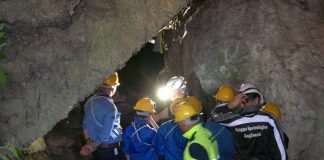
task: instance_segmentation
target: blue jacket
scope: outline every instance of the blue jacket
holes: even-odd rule
[[[83,126],[82,124],[83,129],[87,131],[91,140],[95,141],[100,144],[110,144],[122,141],[122,134],[120,124],[120,114],[117,109],[113,102],[112,98],[107,96],[106,94],[98,93],[89,98],[85,105],[84,104],[85,113],[83,121]]]
[[[234,143],[232,133],[224,126],[213,121],[213,120],[210,119],[206,122],[205,127],[206,128],[212,132],[212,135],[211,140],[217,140],[220,157],[220,160],[231,160],[233,159],[234,149]]]
[[[157,151],[160,156],[164,156],[166,160],[182,160],[183,158],[183,153],[187,143],[187,140],[183,137],[183,133],[178,126],[174,121],[175,120],[169,120],[161,125],[157,132],[157,134],[153,140],[153,144]]]
[[[123,149],[124,153],[129,155],[131,160],[157,160],[158,156],[156,152],[153,147],[152,143],[153,139],[156,134],[156,130],[148,125],[147,120],[139,119],[140,118],[135,118],[133,123],[129,126],[126,129],[124,133]]]

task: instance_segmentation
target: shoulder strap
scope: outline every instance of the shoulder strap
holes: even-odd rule
[[[174,126],[167,134],[166,133],[165,140],[167,140],[167,138],[172,131],[179,125],[177,124],[175,125]]]
[[[150,146],[153,144],[146,143],[141,140],[138,133],[140,130],[146,127],[150,127],[146,124],[147,125],[144,125],[138,129],[137,130],[136,126],[134,122],[132,122],[132,126],[134,127],[135,131],[131,136],[131,139],[135,134],[137,138],[140,142],[140,143],[144,143],[142,144]]]
[[[92,116],[94,120],[98,126],[103,127],[103,125],[99,123],[95,117],[94,111],[94,107],[93,107],[92,103],[94,99],[94,95],[93,97],[92,95],[90,105],[92,113]],[[111,101],[106,97],[104,96],[96,96],[96,98],[103,97],[109,102]],[[114,118],[115,120],[117,116],[117,112],[115,112]],[[116,107],[112,102],[111,104],[116,108]]]
[[[94,109],[92,108],[94,108],[92,104],[93,100],[94,100],[94,96],[92,96],[91,99],[90,105],[92,113],[92,116],[94,120],[98,126],[103,127],[103,125],[98,122],[94,114]]]
[[[216,140],[218,138],[216,138],[225,128],[225,126],[223,126],[216,134],[212,134],[209,138],[209,140],[213,141],[212,142]]]

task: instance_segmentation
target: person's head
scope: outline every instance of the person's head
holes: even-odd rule
[[[181,103],[176,107],[175,114],[175,121],[178,125],[180,129],[184,132],[186,132],[192,128],[194,126],[199,123],[200,119],[199,115],[198,114],[195,110],[193,106],[189,103]]]
[[[281,122],[281,112],[278,106],[279,105],[277,105],[274,103],[266,103],[265,107],[264,105],[263,108],[261,110],[262,112],[266,112],[269,113],[274,116],[275,119],[279,122]]]
[[[259,89],[255,86],[251,84],[247,83],[243,83],[240,88],[239,93],[245,95],[242,104],[241,104],[244,109],[253,108],[257,108],[263,105],[264,103],[264,98],[262,94]]]
[[[179,76],[175,76],[171,78],[170,78],[166,85],[166,87],[170,92],[170,99],[173,101],[178,98],[182,98],[187,96],[187,90],[186,83],[187,83],[184,78],[185,77]]]
[[[155,102],[149,98],[141,98],[141,99],[137,101],[136,106],[135,104],[134,109],[136,112],[137,117],[144,118],[150,116],[155,113],[156,113],[155,106]]]
[[[98,88],[98,92],[101,92],[106,94],[111,97],[114,95],[117,89],[117,85],[118,86],[120,85],[119,80],[118,74],[119,73],[115,72],[107,78],[104,82],[102,86]]]
[[[214,96],[214,97],[216,101],[216,105],[221,105],[219,104],[227,103],[233,100],[235,96],[235,92],[232,87],[231,87],[227,85],[222,85]]]

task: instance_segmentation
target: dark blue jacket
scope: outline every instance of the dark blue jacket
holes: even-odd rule
[[[212,137],[209,138],[212,140],[217,140],[220,157],[220,160],[231,160],[233,159],[234,147],[234,143],[232,133],[224,126],[213,121],[213,120],[210,119],[206,122],[205,127],[206,128],[212,132]]]
[[[152,144],[153,139],[156,134],[157,131],[153,128],[152,128],[148,125],[147,120],[139,119],[140,118],[135,118],[133,123],[129,126],[126,129],[124,134],[123,149],[124,153],[129,155],[131,160],[157,160],[158,156]]]
[[[174,121],[175,120],[169,120],[161,125],[153,141],[153,144],[157,151],[160,156],[164,156],[166,160],[182,160],[183,158],[183,153],[187,143],[187,140],[183,137],[183,133],[178,126]]]

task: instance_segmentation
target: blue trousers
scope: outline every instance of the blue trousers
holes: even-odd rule
[[[93,159],[96,160],[122,160],[122,154],[120,148],[99,148],[101,147],[97,148],[93,153]]]

